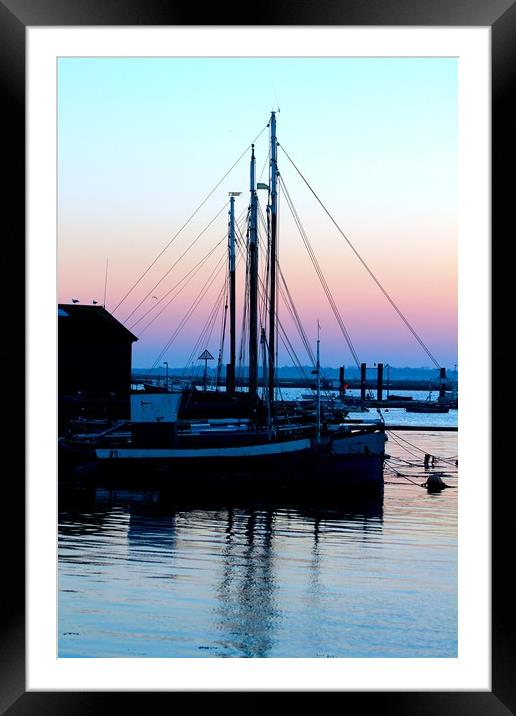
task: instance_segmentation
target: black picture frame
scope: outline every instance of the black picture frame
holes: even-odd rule
[[[503,251],[510,242],[514,201],[514,183],[506,173],[507,166],[514,174],[516,147],[514,140],[514,116],[510,109],[516,71],[516,5],[514,0],[447,0],[446,4],[429,0],[351,0],[345,2],[289,0],[276,7],[269,3],[258,6],[266,23],[257,22],[256,13],[247,16],[243,5],[203,6],[203,25],[318,25],[491,26],[492,39],[492,201],[493,259],[498,271],[492,294],[492,330],[501,336],[504,307],[508,305],[511,265]],[[4,310],[4,337],[8,337],[4,375],[16,374],[16,379],[4,381],[4,395],[7,406],[23,406],[25,395],[22,371],[22,347],[24,343],[24,298],[20,285],[24,279],[25,231],[25,31],[28,26],[126,25],[199,25],[199,8],[164,0],[0,0],[0,79],[4,126],[4,179],[2,223],[5,231],[2,247],[5,266],[11,267],[1,285]],[[3,541],[2,634],[0,650],[0,712],[15,716],[23,714],[79,714],[102,713],[121,706],[120,699],[129,699],[130,713],[151,712],[158,708],[157,700],[174,698],[174,692],[25,692],[25,622],[24,441],[22,421],[12,409],[3,435],[9,434],[9,452],[14,451],[15,461],[9,460],[4,442],[4,497]],[[503,439],[492,434],[493,472],[502,484],[492,483],[492,567],[492,690],[488,692],[346,692],[339,695],[347,709],[355,699],[360,708],[376,708],[383,713],[410,714],[516,714],[515,657],[512,601],[507,580],[512,568],[510,561],[512,538],[508,508],[510,483],[502,463],[504,452]],[[502,338],[492,351],[493,366],[508,358]],[[493,379],[493,396],[502,391],[501,377]]]

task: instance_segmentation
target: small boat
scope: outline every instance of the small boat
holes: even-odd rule
[[[406,412],[417,413],[448,413],[451,408],[447,405],[441,404],[437,402],[425,401],[418,402],[414,402],[409,406],[405,408]]]

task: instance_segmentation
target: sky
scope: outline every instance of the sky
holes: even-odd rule
[[[257,179],[267,183],[268,123],[271,109],[278,110],[279,171],[304,227],[361,362],[419,367],[433,365],[287,159],[287,152],[345,234],[442,366],[452,368],[457,362],[457,60],[447,58],[170,58],[60,58],[58,62],[58,300],[62,303],[99,301],[140,338],[133,346],[133,367],[159,365],[184,366],[198,343],[196,359],[205,348],[218,356],[223,315],[222,302],[210,336],[199,338],[224,284],[228,191],[240,191],[235,215],[244,215],[248,204],[250,144],[256,138]],[[314,351],[318,320],[321,326],[321,364],[330,366],[349,365],[354,361],[318,280],[284,197],[280,194],[279,263]],[[309,361],[288,313],[280,298],[279,315],[302,363]],[[217,265],[223,267],[188,320],[182,321]],[[242,263],[238,265],[239,326],[243,299]],[[179,282],[217,245],[186,286]],[[188,223],[182,227],[242,154],[241,159]],[[279,365],[293,362],[280,341]],[[259,192],[264,212],[267,192]],[[182,286],[181,292],[157,315]]]

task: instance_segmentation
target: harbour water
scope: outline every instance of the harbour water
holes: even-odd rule
[[[332,658],[379,657],[457,657],[457,432],[397,432],[389,436],[384,497],[374,502],[330,504],[202,504],[175,504],[158,492],[111,491],[99,485],[80,496],[70,495],[59,502],[59,584],[58,657],[311,657]],[[432,495],[421,487],[429,472],[423,469],[424,451],[445,458],[434,465],[450,488]],[[447,414],[424,418],[446,418]]]

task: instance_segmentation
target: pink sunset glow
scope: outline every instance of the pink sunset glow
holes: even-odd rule
[[[178,77],[174,62],[160,64],[152,88],[136,75],[119,75],[120,64],[67,63],[61,72],[59,93],[58,302],[101,303],[139,337],[133,353],[135,367],[147,367],[160,359],[180,368],[187,359],[219,295],[225,279],[228,191],[241,191],[236,204],[236,216],[244,216],[248,205],[249,153],[244,151],[264,122],[256,147],[258,181],[267,181],[268,108],[257,117],[242,108],[229,126],[222,110],[228,97],[210,96],[213,106],[208,117],[204,104],[187,116],[176,111],[184,99],[191,109],[202,93],[193,96],[184,82],[185,63]],[[286,152],[291,153],[322,201],[362,258],[443,366],[452,366],[457,360],[456,104],[456,63],[409,61],[395,63],[379,60],[378,64],[331,62],[317,82],[318,97],[327,84],[326,113],[314,114],[302,103],[305,87],[293,94],[292,73],[286,73],[283,92],[291,98],[278,117],[280,173],[361,360],[413,366],[429,365],[429,359],[287,159]],[[290,213],[286,196],[280,189],[279,261],[309,339],[315,347],[317,321],[321,322],[321,354],[326,365],[350,364],[351,356]],[[220,260],[221,271],[167,350],[162,353]],[[278,313],[303,363],[308,361],[280,296]],[[222,306],[206,346],[214,356],[219,349]],[[241,325],[244,266],[240,262],[237,325]],[[181,280],[215,247],[214,251],[187,284]],[[205,78],[217,75],[221,66],[206,61]],[[211,195],[211,190],[241,153],[242,158]],[[347,77],[346,93],[336,96],[333,88]],[[279,364],[290,363],[280,341]],[[259,197],[265,215],[266,192]],[[169,96],[176,81],[179,95]],[[432,114],[426,109],[431,95]],[[145,72],[153,67],[142,61]]]

